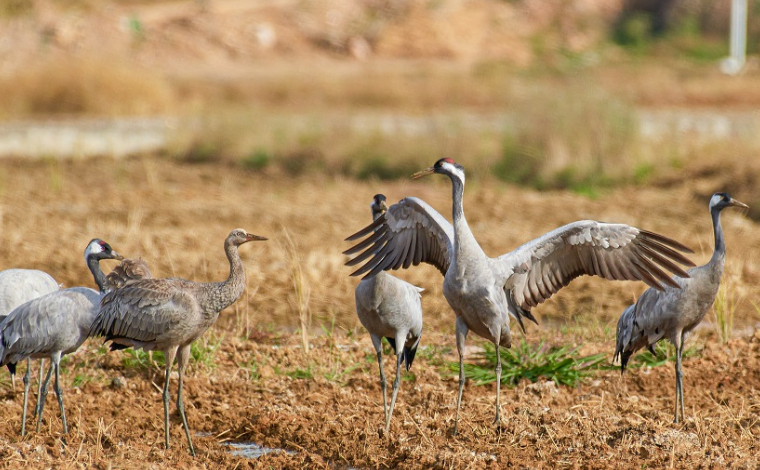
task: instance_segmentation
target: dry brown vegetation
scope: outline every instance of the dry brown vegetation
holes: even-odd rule
[[[609,465],[694,467],[755,466],[758,413],[758,344],[751,334],[758,319],[756,286],[760,279],[758,226],[738,212],[723,214],[728,246],[727,281],[737,296],[732,342],[719,346],[709,317],[694,339],[700,355],[685,362],[687,419],[684,425],[672,426],[673,373],[671,366],[630,371],[621,381],[616,371],[601,372],[578,388],[522,383],[514,390],[503,391],[505,423],[500,432],[491,426],[493,388],[467,385],[463,431],[457,438],[450,436],[457,382],[441,363],[455,360],[453,317],[442,296],[440,275],[428,265],[398,274],[425,288],[423,348],[405,381],[390,435],[382,437],[381,403],[376,368],[368,337],[359,326],[353,308],[354,279],[347,276],[344,238],[369,220],[368,199],[382,191],[392,200],[408,195],[420,196],[448,215],[450,192],[447,182],[364,182],[316,175],[296,177],[247,171],[225,164],[188,164],[165,158],[145,157],[125,160],[2,162],[0,265],[44,268],[66,286],[93,284],[80,256],[90,237],[101,236],[126,255],[146,258],[156,276],[178,276],[198,280],[222,279],[227,270],[221,247],[225,233],[238,225],[272,240],[241,249],[248,273],[246,293],[199,342],[205,359],[194,362],[186,388],[189,423],[198,436],[199,459],[189,461],[179,421],[174,420],[171,451],[161,448],[160,369],[124,365],[125,353],[105,353],[93,340],[67,361],[64,384],[72,431],[65,449],[60,448],[60,421],[53,401],[41,433],[18,438],[21,395],[6,388],[3,419],[0,423],[0,454],[6,468],[50,466],[121,466],[151,468],[165,465],[290,467],[500,467],[506,465],[540,467],[550,461],[598,469]],[[693,246],[697,263],[706,261],[713,246],[706,201],[713,190],[733,183],[732,194],[742,200],[748,187],[724,179],[754,167],[746,164],[718,172],[696,167],[681,171],[678,178],[653,188],[622,187],[594,200],[564,192],[535,192],[476,177],[469,181],[465,202],[470,224],[488,254],[498,254],[563,223],[585,218],[629,223],[670,235]],[[528,328],[527,339],[557,345],[582,343],[582,353],[612,352],[615,321],[622,310],[645,286],[586,278],[577,280],[536,310],[541,326]],[[310,353],[305,356],[298,336],[299,318],[292,277],[294,260],[299,260],[313,323]],[[218,441],[251,441],[296,452],[272,454],[251,461],[231,456]],[[127,388],[115,388],[112,378],[125,375]],[[299,257],[288,255],[287,233]]]
[[[757,133],[703,141],[698,132],[674,133],[655,140],[641,138],[634,114],[643,108],[748,110],[760,104],[755,62],[738,78],[720,75],[712,61],[630,55],[606,39],[623,1],[503,1],[311,0],[260,2],[241,0],[12,0],[0,3],[0,91],[0,120],[168,114],[180,118],[167,152],[124,159],[100,158],[83,161],[0,159],[0,268],[25,267],[46,270],[65,286],[94,285],[81,254],[90,238],[102,237],[124,256],[145,258],[155,276],[219,281],[229,272],[221,242],[237,226],[271,239],[240,249],[248,271],[246,292],[196,344],[185,388],[185,403],[199,458],[190,459],[178,415],[172,415],[172,449],[163,449],[162,369],[132,350],[110,353],[93,340],[63,362],[63,386],[71,432],[63,448],[58,406],[49,398],[42,431],[20,439],[21,393],[0,370],[0,468],[616,468],[757,468],[760,425],[760,229],[760,166]],[[694,248],[694,262],[707,262],[713,246],[707,200],[720,189],[751,206],[749,214],[728,210],[722,216],[729,252],[720,300],[688,344],[696,354],[684,361],[686,422],[673,426],[674,376],[672,363],[650,369],[600,370],[576,388],[524,382],[502,391],[504,425],[492,426],[494,387],[466,385],[459,436],[452,436],[457,380],[445,364],[456,359],[453,316],[441,293],[441,275],[429,265],[399,272],[399,276],[422,287],[425,324],[416,362],[404,378],[389,435],[383,435],[382,402],[371,342],[355,316],[344,238],[369,222],[369,199],[380,191],[392,201],[414,194],[450,216],[450,186],[443,178],[412,182],[407,175],[446,155],[469,170],[465,202],[469,224],[488,255],[499,255],[564,223],[586,218],[634,225],[671,236]],[[578,346],[580,354],[613,353],[617,316],[646,286],[581,277],[535,310],[540,326],[529,325],[525,339],[533,344]],[[231,455],[227,442],[248,442],[289,450],[252,459]],[[412,121],[388,131],[357,129],[356,122],[388,118]],[[481,342],[472,334],[467,362],[474,362]],[[713,24],[722,18],[727,2],[714,2]],[[680,2],[706,10],[713,2]]]

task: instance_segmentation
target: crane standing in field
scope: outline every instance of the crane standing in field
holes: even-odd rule
[[[49,274],[39,270],[29,269],[10,269],[0,272],[0,322],[16,307],[28,301],[46,294],[59,290],[60,286]],[[31,365],[31,359],[27,358],[27,369],[23,379],[26,388],[29,384]],[[40,360],[39,386],[38,397],[42,385],[44,360]],[[15,366],[8,365],[15,390]]]
[[[68,431],[59,379],[59,367],[61,356],[77,350],[87,337],[92,321],[99,310],[101,296],[105,290],[105,277],[98,263],[103,259],[123,259],[121,255],[112,250],[109,244],[99,239],[93,239],[87,246],[85,252],[85,260],[101,292],[86,287],[76,287],[59,290],[29,301],[15,308],[0,324],[0,364],[14,367],[17,362],[26,358],[37,358],[50,357],[52,362],[42,386],[36,410],[37,418],[37,432],[40,428],[51,373],[55,369],[55,380],[54,387],[61,412],[62,426],[65,435]],[[23,403],[22,420],[22,437],[25,433],[28,384],[26,380]]]
[[[422,327],[422,314],[420,293],[424,290],[384,272],[380,272],[376,276],[360,281],[355,290],[355,297],[357,313],[362,324],[370,334],[377,356],[378,361],[385,417],[385,431],[388,432],[399,388],[401,367],[405,362],[407,371],[411,367],[420,338]],[[383,366],[381,341],[384,336],[397,356],[396,365],[396,375],[393,385],[390,409],[387,404],[387,386]],[[387,209],[385,195],[376,194],[371,205],[373,220],[379,218]]]
[[[245,270],[237,248],[248,241],[267,239],[251,234],[242,229],[234,229],[226,238],[224,247],[230,266],[230,274],[226,281],[214,283],[201,283],[175,278],[134,280],[108,293],[103,299],[101,309],[90,330],[90,336],[105,336],[105,341],[111,341],[110,350],[118,350],[130,347],[164,351],[165,359],[165,382],[163,392],[165,427],[165,446],[169,449],[169,381],[171,369],[176,356],[179,370],[177,405],[192,455],[196,456],[182,400],[184,371],[190,357],[191,344],[216,322],[220,312],[238,299],[245,288]]]
[[[676,380],[675,423],[679,423],[679,408],[682,420],[684,416],[684,408],[682,382],[682,355],[685,341],[688,335],[702,320],[713,303],[718,292],[725,264],[726,248],[720,217],[721,211],[728,207],[748,208],[747,205],[732,198],[727,193],[714,193],[710,200],[709,205],[713,226],[715,245],[712,257],[706,264],[688,270],[689,278],[672,278],[676,285],[661,291],[647,289],[641,296],[636,303],[626,308],[619,320],[617,327],[617,341],[614,359],[621,358],[621,374],[625,369],[629,359],[636,351],[646,347],[654,354],[653,345],[663,339],[668,339],[675,346],[676,352],[675,374]]]
[[[424,262],[432,264],[444,274],[443,293],[456,315],[456,340],[459,357],[459,389],[454,430],[456,434],[465,378],[463,364],[465,340],[470,330],[495,344],[497,363],[495,369],[497,379],[495,424],[500,421],[500,401],[501,365],[500,346],[511,347],[510,316],[515,318],[523,328],[523,317],[535,321],[530,309],[547,299],[573,279],[582,275],[598,275],[606,279],[627,280],[640,280],[657,289],[663,289],[660,283],[677,285],[662,269],[663,267],[680,276],[688,276],[675,262],[693,266],[691,262],[675,250],[691,252],[687,247],[664,236],[622,224],[610,224],[587,220],[574,222],[554,230],[498,258],[489,258],[483,251],[471,232],[464,215],[463,198],[465,179],[464,167],[447,158],[437,160],[433,166],[414,174],[416,178],[436,173],[448,176],[452,182],[453,196],[453,227],[436,211],[420,199],[408,197],[390,207],[386,213],[364,229],[347,238],[352,241],[370,235],[346,254],[367,249],[346,264],[353,265],[369,260],[351,275],[364,274],[366,279],[384,270],[404,268]]]

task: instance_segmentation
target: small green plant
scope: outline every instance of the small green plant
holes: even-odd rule
[[[252,360],[251,359],[247,365],[249,373],[250,378],[253,382],[257,381],[261,378],[261,374],[259,370],[259,365],[254,361]]]
[[[654,356],[651,352],[646,351],[633,357],[628,363],[627,368],[640,368],[645,367],[652,368],[661,366],[671,362],[676,362],[676,355],[675,348],[668,341],[659,341],[654,347],[656,354]],[[682,358],[694,357],[699,355],[699,351],[696,346],[689,346],[683,350]]]
[[[652,19],[650,15],[642,12],[635,12],[622,19],[615,29],[613,39],[620,45],[626,47],[635,52],[641,53],[645,51],[649,45],[652,39]]]
[[[261,149],[257,149],[252,153],[248,156],[243,159],[241,163],[246,169],[253,170],[259,170],[263,169],[269,165],[271,161],[271,157],[266,151]]]
[[[211,337],[205,336],[191,344],[191,358],[193,363],[204,366],[208,368],[215,368],[216,366],[215,360],[216,354],[224,338],[223,336],[217,337]]]
[[[151,355],[147,350],[128,348],[123,351],[122,360],[122,365],[126,368],[130,368],[147,369],[154,366],[157,367],[163,367],[165,360],[162,352],[153,352]]]
[[[294,379],[313,379],[313,371],[311,365],[307,369],[297,368],[294,370],[285,372],[285,375]]]
[[[92,381],[93,377],[87,374],[77,373],[74,377],[72,382],[72,386],[75,387],[79,387],[83,385]]]
[[[556,348],[547,346],[543,341],[536,346],[531,345],[522,339],[510,349],[500,348],[502,368],[501,383],[510,386],[515,386],[524,378],[536,383],[541,377],[552,380],[558,385],[574,386],[595,370],[603,368],[606,355],[602,353],[588,356],[579,357],[577,349],[566,346]],[[464,364],[465,376],[473,380],[476,385],[490,384],[496,380],[494,368],[496,364],[496,354],[494,345],[490,343],[485,343],[483,352],[478,355],[481,360],[479,364]],[[459,371],[459,362],[451,362],[448,367],[453,371]]]

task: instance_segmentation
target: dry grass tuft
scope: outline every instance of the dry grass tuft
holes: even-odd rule
[[[0,89],[14,91],[0,95],[0,106],[3,117],[65,115],[88,115],[109,116],[165,114],[176,110],[177,101],[172,87],[158,74],[130,64],[119,59],[114,60],[103,57],[62,57],[45,59],[38,63],[27,67],[11,75],[0,77]]]

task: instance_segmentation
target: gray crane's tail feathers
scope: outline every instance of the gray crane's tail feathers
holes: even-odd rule
[[[14,376],[16,373],[16,363],[7,363],[6,366],[11,376]]]
[[[406,370],[409,371],[415,357],[417,348],[415,343],[415,346],[411,347],[404,347],[403,353],[403,359],[406,364]]]
[[[518,322],[524,334],[526,332],[524,324],[522,319],[526,318],[532,321],[537,325],[539,324],[536,319],[533,315],[530,310],[526,310],[519,306],[515,300],[512,291],[507,290],[508,297],[510,305],[512,306],[516,314],[514,317]]]
[[[621,375],[623,374],[626,369],[629,360],[633,353],[632,351],[621,351],[619,353],[621,361]],[[616,354],[616,358],[617,356],[619,354]]]
[[[418,337],[414,344],[411,347],[405,346],[401,352],[402,358],[402,362],[405,363],[406,369],[408,372],[415,357],[420,338]],[[398,354],[396,347],[396,343],[395,338],[389,337],[385,337],[395,353]]]

